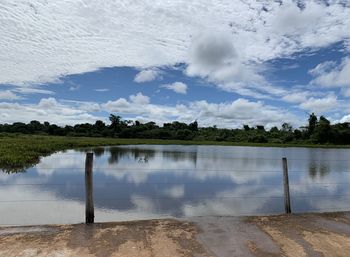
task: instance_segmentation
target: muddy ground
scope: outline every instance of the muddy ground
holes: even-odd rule
[[[287,215],[243,218],[235,217],[200,217],[187,220],[155,220],[112,223],[103,223],[91,225],[80,224],[74,225],[43,226],[0,228],[0,256],[98,256],[143,257],[165,257],[186,256],[203,257],[216,256],[220,257],[249,256],[285,256],[289,257],[318,256],[346,257],[350,256],[350,213],[335,213],[333,214],[319,214]]]

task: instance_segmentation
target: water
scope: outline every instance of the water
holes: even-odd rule
[[[350,169],[349,150],[343,149],[271,148],[267,147],[253,147],[154,145],[141,145],[99,148],[94,148],[94,187],[95,221],[112,221],[172,217],[183,217],[217,215],[224,216],[269,214],[284,213],[281,157],[288,157],[292,212],[330,211],[350,210]],[[44,158],[39,164],[23,173],[9,174],[0,171],[0,225],[9,225],[76,223],[84,222],[85,204],[84,168],[85,152],[92,149],[63,151]]]

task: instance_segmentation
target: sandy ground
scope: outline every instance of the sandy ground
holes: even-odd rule
[[[287,215],[243,218],[235,217],[200,217],[187,220],[156,220],[114,223],[103,223],[91,225],[78,224],[72,225],[0,228],[0,256],[83,256],[158,257],[192,256],[197,257],[216,256],[220,257],[249,256],[285,256],[289,257],[318,256],[346,257],[350,256],[350,213],[336,213],[332,214],[319,214]]]
[[[96,256],[101,257],[107,256],[120,257],[145,257],[206,256],[202,246],[194,239],[197,233],[196,226],[190,223],[173,220],[151,220],[149,221],[142,221],[119,223],[103,223],[91,225],[77,224],[79,225],[53,226],[27,227],[17,228],[4,228],[0,229],[0,256]]]

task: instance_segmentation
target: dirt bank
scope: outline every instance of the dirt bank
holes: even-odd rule
[[[4,228],[0,229],[0,256],[95,256],[102,257],[106,256],[121,257],[148,257],[201,256],[207,256],[202,247],[195,239],[197,233],[197,229],[194,225],[187,222],[181,222],[174,220],[153,220],[149,221],[143,221],[119,223],[105,223],[90,225],[79,224],[77,225],[55,226],[26,227],[20,228]]]
[[[264,231],[279,245],[284,256],[292,257],[297,256],[301,257],[306,256],[319,256],[342,257],[346,257],[350,256],[350,218],[349,214],[343,213],[335,213],[333,214],[318,214],[296,215],[284,216],[286,215],[267,217],[253,218],[252,222],[256,224]]]
[[[75,225],[22,227],[0,228],[0,256],[83,256],[158,257],[180,257],[184,256],[203,257],[216,256],[221,257],[248,256],[284,256],[289,257],[316,256],[348,257],[350,250],[350,213],[335,213],[333,214],[320,214],[286,215],[242,218],[236,217],[200,217],[187,220],[156,220],[114,223],[105,223],[90,225],[79,224]]]

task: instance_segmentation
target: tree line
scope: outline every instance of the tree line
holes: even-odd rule
[[[242,128],[232,129],[217,128],[216,126],[206,127],[199,127],[197,121],[188,124],[176,121],[169,123],[164,123],[161,127],[154,122],[142,123],[138,121],[123,120],[120,116],[112,114],[109,117],[110,123],[108,124],[98,119],[94,124],[87,123],[70,126],[60,126],[47,122],[41,123],[35,120],[28,123],[16,122],[12,124],[0,124],[0,132],[7,133],[42,134],[50,135],[67,136],[102,137],[134,138],[151,139],[168,139],[187,140],[210,141],[220,141],[262,143],[301,143],[324,144],[350,144],[350,122],[332,124],[323,116],[317,117],[313,112],[309,117],[306,126],[294,129],[289,123],[283,123],[280,128],[276,127],[266,130],[264,126],[260,125],[252,127],[244,124]]]

